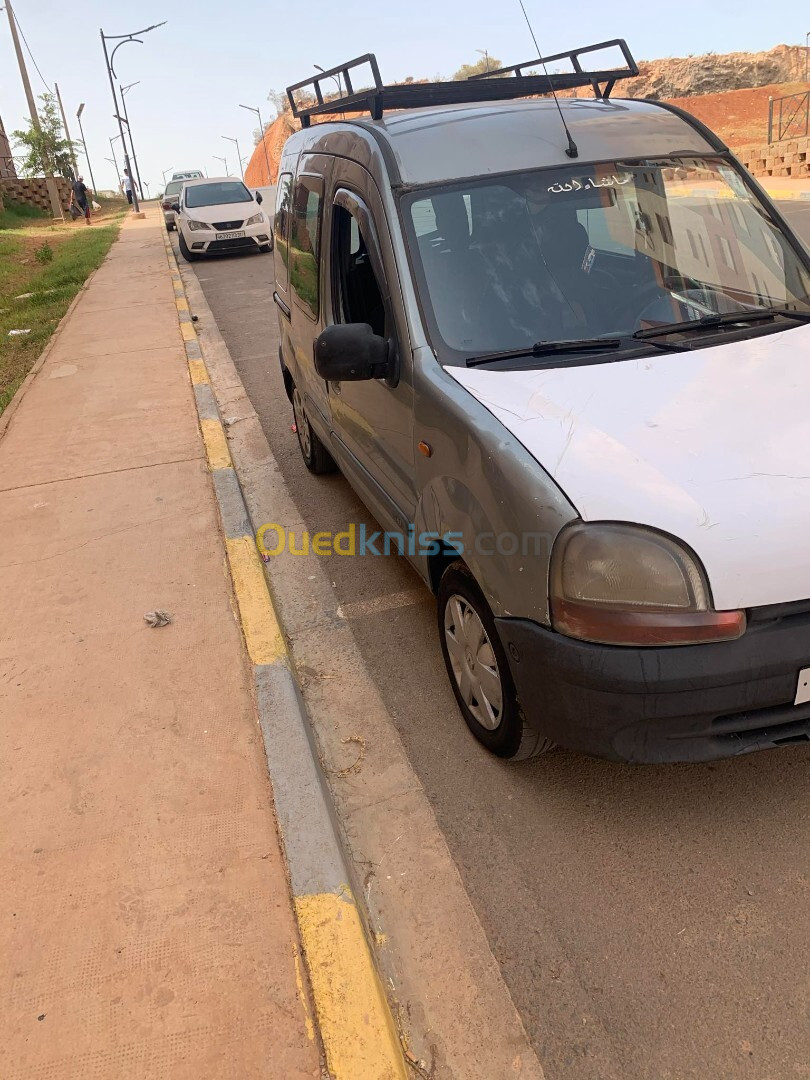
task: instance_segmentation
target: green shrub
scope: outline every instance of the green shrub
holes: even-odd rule
[[[34,250],[34,256],[38,263],[44,265],[53,261],[54,255],[53,249],[49,243],[46,240],[42,245]]]

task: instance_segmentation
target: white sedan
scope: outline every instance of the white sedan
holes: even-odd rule
[[[179,201],[173,205],[181,255],[189,262],[207,254],[246,251],[271,252],[273,245],[270,221],[261,209],[262,197],[260,193],[253,193],[236,177],[196,179],[184,182]]]

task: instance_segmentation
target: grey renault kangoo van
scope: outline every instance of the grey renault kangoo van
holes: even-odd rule
[[[438,639],[464,721],[485,747],[504,758],[526,758],[557,743],[588,753],[631,762],[705,760],[810,740],[810,506],[806,486],[810,463],[810,261],[771,200],[716,136],[685,112],[660,102],[615,99],[614,83],[638,72],[624,41],[612,41],[492,72],[463,82],[384,85],[370,54],[287,89],[294,115],[303,123],[282,150],[275,217],[274,294],[280,326],[280,359],[304,460],[314,474],[340,469],[438,598]],[[601,67],[588,63],[605,51],[622,57]],[[333,77],[341,88],[338,100],[323,95]]]

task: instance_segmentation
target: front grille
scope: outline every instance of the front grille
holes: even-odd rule
[[[206,252],[210,253],[230,251],[236,251],[241,249],[256,248],[256,243],[251,237],[244,237],[227,240],[216,240],[209,243]]]
[[[711,735],[737,749],[752,749],[810,741],[810,702],[799,705],[781,705],[716,717],[711,724]]]
[[[214,228],[218,231],[229,231],[241,229],[243,225],[243,220],[234,220],[236,221],[214,222]]]

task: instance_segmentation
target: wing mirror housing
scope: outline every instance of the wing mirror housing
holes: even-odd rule
[[[175,202],[171,204],[171,207],[172,211],[176,213],[180,213],[180,208],[179,203]]]
[[[392,377],[392,348],[386,339],[373,333],[371,326],[364,323],[335,324],[326,328],[315,341],[315,367],[321,378],[332,382],[355,381],[366,381]]]
[[[257,203],[261,205],[263,201],[263,197],[261,193],[257,191],[255,194],[255,198]]]

